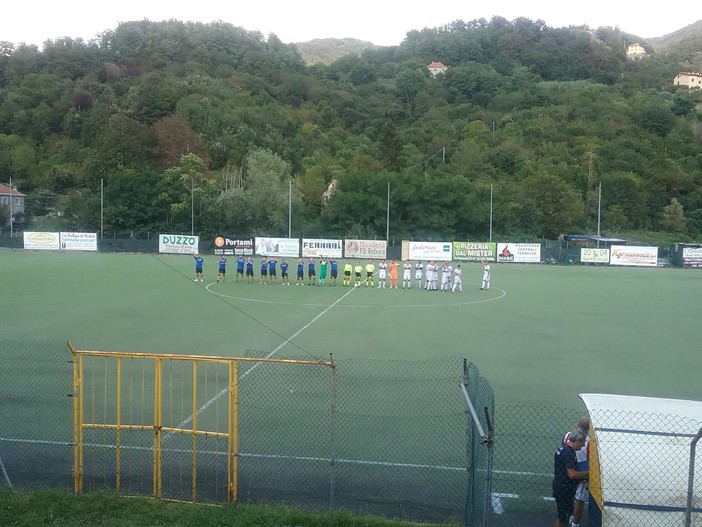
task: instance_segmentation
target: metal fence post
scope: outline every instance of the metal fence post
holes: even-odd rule
[[[693,504],[693,490],[695,470],[696,452],[696,445],[702,437],[702,429],[701,427],[691,442],[690,453],[690,458],[687,499],[686,510],[685,527],[691,527],[692,512]]]

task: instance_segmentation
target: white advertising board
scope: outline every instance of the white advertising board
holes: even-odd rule
[[[60,232],[60,244],[61,250],[72,251],[97,251],[97,233]]]
[[[610,260],[610,265],[633,266],[657,267],[658,247],[634,246],[622,246],[614,245],[611,247]]]
[[[421,261],[425,260],[444,261],[452,261],[452,242],[420,242],[410,241],[408,244],[408,259]]]
[[[255,255],[266,256],[287,257],[298,258],[300,255],[300,242],[298,238],[281,238],[255,237]]]
[[[342,258],[343,244],[341,239],[309,239],[303,238],[302,243],[302,257],[317,257],[322,256],[334,258]]]
[[[609,263],[610,256],[610,252],[608,248],[581,248],[580,255],[580,259],[582,263]]]
[[[168,234],[159,234],[159,253],[178,254],[198,254],[199,236],[178,235]]]
[[[541,260],[541,243],[497,243],[497,262],[510,263],[539,263]]]
[[[692,267],[697,268],[702,267],[702,247],[684,247],[682,251],[683,265],[685,267]]]
[[[344,240],[344,254],[346,258],[379,259],[386,259],[387,255],[387,242],[384,240]]]
[[[60,250],[60,233],[56,232],[23,232],[23,239],[24,249],[39,250]]]

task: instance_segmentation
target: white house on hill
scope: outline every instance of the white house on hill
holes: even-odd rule
[[[682,85],[687,86],[690,90],[694,89],[698,89],[702,88],[702,73],[694,72],[680,72],[675,76],[674,81],[674,85]]]
[[[447,71],[448,67],[446,66],[441,62],[431,62],[427,67],[431,75],[434,77]]]

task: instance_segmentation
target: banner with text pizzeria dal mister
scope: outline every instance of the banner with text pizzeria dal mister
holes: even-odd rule
[[[539,263],[541,260],[541,243],[497,243],[497,262],[508,263]]]
[[[174,254],[198,254],[199,236],[180,235],[168,234],[159,234],[159,253]]]
[[[452,261],[452,242],[424,242],[408,241],[406,256],[403,249],[403,259],[422,261]]]
[[[453,242],[453,260],[458,261],[496,261],[496,243],[492,242]]]
[[[344,241],[344,254],[345,258],[376,259],[386,259],[387,255],[387,242],[384,240],[364,240],[348,239]]]
[[[610,265],[629,266],[636,266],[657,267],[658,247],[634,246],[624,246],[612,245],[610,253]]]
[[[342,258],[343,244],[341,239],[311,239],[303,238],[302,243],[302,257],[318,257],[323,256],[331,258]]]

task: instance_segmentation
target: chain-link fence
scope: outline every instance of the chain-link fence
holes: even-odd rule
[[[352,359],[335,361],[335,375],[267,364],[240,369],[238,376],[237,499],[242,502],[282,502],[312,509],[337,508],[419,521],[454,521],[476,526],[547,525],[554,523],[557,509],[552,497],[553,453],[586,409],[495,405],[491,387],[475,366],[458,357],[417,362]],[[0,484],[21,488],[55,487],[74,488],[74,411],[72,359],[65,343],[0,341]],[[196,500],[224,502],[229,494],[225,416],[229,416],[226,375],[219,367],[199,368],[194,382],[192,369],[168,360],[161,367],[162,496],[192,500],[194,480],[198,482]],[[616,525],[678,525],[686,510],[681,498],[691,498],[691,525],[701,525],[702,464],[691,445],[702,418],[675,422],[671,416],[672,432],[615,437],[602,435],[599,464],[602,468],[599,503],[611,514],[622,514],[621,502],[637,505],[639,523],[621,522]],[[114,428],[92,427],[82,439],[84,449],[84,489],[117,488],[117,456],[120,451],[120,492],[153,495],[154,463],[153,396],[154,370],[126,360],[121,368],[122,423],[136,423],[144,429],[123,430],[118,440]],[[116,415],[117,367],[95,364],[84,367],[85,390],[83,423],[110,423]],[[610,467],[642,466],[647,463],[656,469],[651,479],[642,479],[636,470],[613,487],[605,472]],[[618,417],[621,428],[644,431],[654,422],[629,413]],[[482,434],[476,429],[460,388],[462,382],[472,399]],[[189,427],[207,432],[196,436],[197,448],[193,448],[193,435],[178,432]],[[596,430],[601,416],[592,416],[597,434],[611,425]],[[180,394],[191,393],[197,383],[195,401]],[[586,512],[583,527],[596,519]],[[664,511],[646,509],[653,502]],[[677,516],[664,513],[673,507]]]

